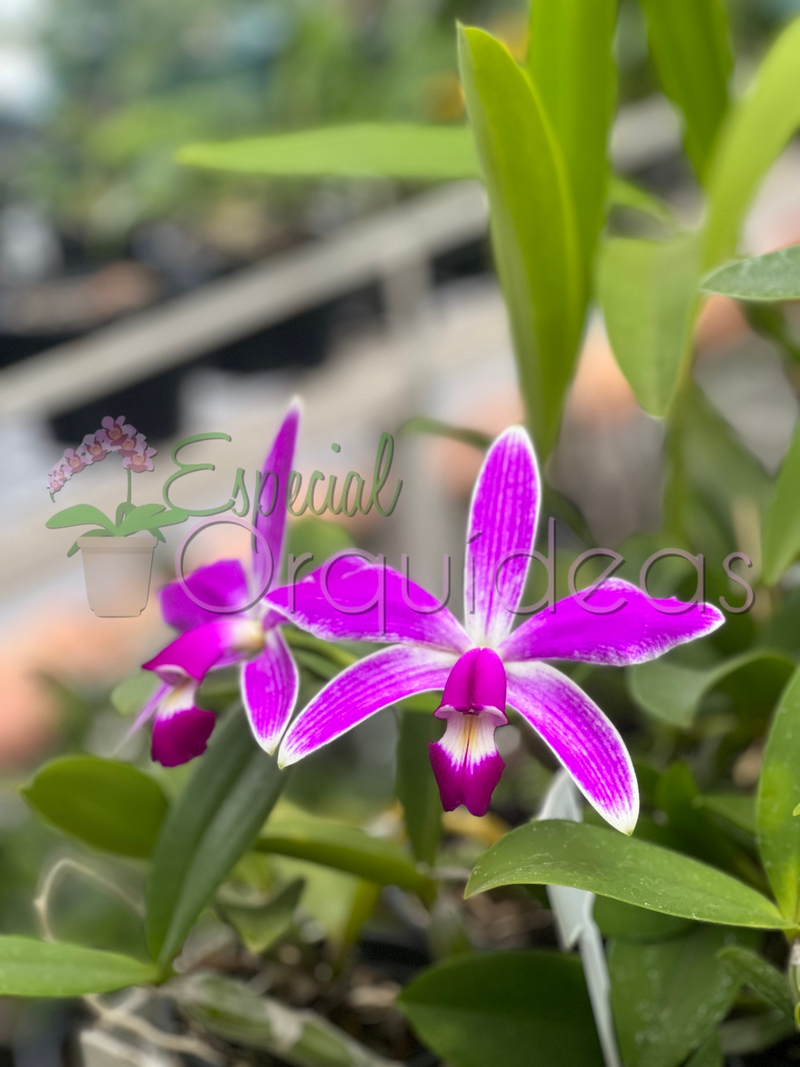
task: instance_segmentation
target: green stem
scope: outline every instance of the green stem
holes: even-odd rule
[[[127,503],[131,505],[132,499],[132,472],[129,467],[127,470]]]

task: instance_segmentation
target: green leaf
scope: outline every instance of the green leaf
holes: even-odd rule
[[[703,290],[747,301],[780,301],[800,299],[800,244],[748,259],[743,259],[726,265],[712,272],[703,279],[702,286]]]
[[[234,926],[248,950],[254,953],[264,952],[281,937],[291,927],[296,909],[306,883],[301,877],[292,881],[278,892],[268,903],[255,906],[231,903],[223,903],[221,909],[226,919]]]
[[[611,1005],[622,1058],[627,1067],[678,1067],[691,1052],[707,1040],[731,1008],[740,984],[716,954],[731,938],[731,932],[721,927],[705,926],[671,940],[654,944],[639,944],[621,941],[612,943],[607,954],[611,984]]]
[[[760,850],[763,864],[781,910],[790,922],[797,925],[800,921],[800,820],[793,816],[793,810],[800,800],[800,669],[789,682],[777,707],[767,742],[759,785],[757,812]]]
[[[432,716],[428,717],[411,712],[401,712],[399,722],[399,736],[397,750],[396,795],[403,807],[406,829],[416,859],[429,865],[434,865],[441,835],[443,810],[439,790],[431,767],[428,744],[440,738],[442,725]]]
[[[207,168],[279,176],[301,176],[392,177],[410,179],[435,180],[479,177],[480,173],[471,136],[468,127],[451,125],[373,124],[364,123],[320,128],[217,143],[189,145],[179,150],[176,157],[179,163]]]
[[[259,836],[254,846],[259,851],[279,854],[326,865],[380,884],[393,884],[418,893],[426,900],[432,899],[436,891],[436,884],[419,872],[400,848],[388,840],[372,837],[358,828],[310,817],[284,821],[270,822]]]
[[[727,82],[733,66],[727,17],[722,0],[641,0],[647,17],[650,48],[659,79],[665,92],[682,111],[685,122],[684,142],[687,154],[701,180],[706,170],[709,157],[728,104]]]
[[[122,681],[110,693],[110,701],[115,710],[122,716],[127,716],[142,709],[147,700],[153,695],[161,683],[158,677],[154,672],[142,670]]]
[[[636,185],[613,174],[610,180],[608,195],[608,201],[610,206],[627,207],[651,216],[661,222],[674,224],[675,218],[669,206],[663,201],[640,188]]]
[[[617,0],[533,0],[530,11],[530,26],[527,65],[532,82],[539,95],[562,154],[573,201],[585,275],[588,284],[598,233],[603,223],[608,179],[607,140],[616,97],[616,68],[612,53],[617,11]]]
[[[146,931],[151,954],[164,966],[179,952],[186,935],[229,871],[252,843],[274,805],[286,781],[286,774],[278,770],[276,761],[255,744],[244,714],[237,706],[218,727],[206,754],[198,761],[191,776],[164,823],[153,854],[153,867],[147,887]]]
[[[718,957],[729,969],[739,984],[747,984],[769,1005],[777,1009],[791,1019],[793,1015],[794,1007],[786,975],[753,951],[740,945],[731,945],[718,951]]]
[[[422,1040],[454,1067],[565,1067],[572,1064],[582,1067],[600,1067],[603,1063],[579,958],[546,951],[488,952],[463,956],[423,972],[404,989],[397,1002]]]
[[[0,995],[56,998],[108,992],[129,986],[148,984],[156,979],[156,968],[127,956],[65,943],[40,941],[31,938],[12,936],[0,936]]]
[[[169,805],[159,785],[150,777],[129,764],[88,755],[63,756],[44,765],[21,793],[37,814],[69,835],[105,851],[133,857],[150,857]]]
[[[164,504],[150,503],[144,505],[129,507],[118,527],[118,533],[123,536],[146,529],[152,524],[153,519],[161,513],[167,511]]]
[[[617,832],[582,823],[552,820],[528,823],[508,833],[479,859],[466,887],[468,897],[503,884],[551,884],[575,887],[664,913],[705,922],[738,926],[777,929],[792,926],[766,897],[727,874],[687,856]]]
[[[480,431],[462,427],[452,426],[439,420],[422,416],[415,416],[403,423],[399,432],[404,435],[425,434],[449,438],[485,451],[492,442],[492,437]]]
[[[627,678],[631,695],[638,705],[659,720],[683,729],[690,727],[704,697],[719,684],[741,670],[758,671],[759,684],[774,689],[776,696],[794,669],[794,662],[782,653],[764,649],[756,649],[727,659],[713,668],[702,670],[686,667],[664,658],[627,668]]]
[[[664,242],[623,238],[607,240],[600,253],[598,268],[598,293],[611,346],[618,363],[642,407],[651,415],[664,416],[669,408],[690,353],[689,345],[698,270],[696,237],[683,235]]]
[[[604,937],[636,941],[662,941],[684,933],[691,928],[691,921],[627,904],[609,897],[599,896],[594,902],[593,916]]]
[[[700,1046],[686,1063],[686,1067],[724,1067],[724,1061],[720,1041],[716,1031]]]
[[[733,825],[753,836],[757,833],[755,798],[736,794],[710,794],[698,796],[694,802],[696,806],[720,816]]]
[[[761,64],[750,92],[732,110],[723,130],[709,171],[708,190],[709,215],[704,229],[703,268],[709,270],[735,255],[738,237],[745,214],[761,182],[800,123],[800,19],[795,19],[781,34]]]
[[[114,523],[97,508],[91,505],[80,504],[64,509],[53,516],[46,522],[46,527],[50,529],[57,529],[86,524],[98,525],[110,532],[115,532]]]
[[[240,1045],[266,1051],[277,1059],[294,1067],[399,1067],[395,1061],[386,1060],[352,1039],[349,1035],[314,1012],[290,1008],[273,998],[259,996],[244,982],[213,973],[198,973],[170,984],[170,991],[183,1014],[213,1034]]]
[[[305,516],[289,524],[287,532],[287,552],[298,558],[304,553],[309,552],[313,555],[313,561],[308,562],[304,575],[315,569],[336,553],[352,546],[354,542],[348,531],[336,523],[311,516]]]
[[[498,272],[509,311],[520,383],[529,423],[541,461],[549,454],[558,433],[565,390],[570,380],[579,347],[585,307],[585,288],[573,205],[563,159],[535,88],[502,44],[482,30],[459,28],[459,61],[467,108],[489,197],[492,236]]]
[[[762,545],[762,579],[769,586],[775,585],[800,552],[800,494],[797,487],[800,483],[800,424],[798,424],[775,484],[773,495],[764,513]]]

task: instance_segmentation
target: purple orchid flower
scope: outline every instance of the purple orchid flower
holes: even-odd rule
[[[196,691],[209,670],[242,662],[241,689],[246,712],[256,740],[268,752],[274,752],[295,705],[298,687],[297,670],[279,627],[287,619],[260,599],[281,559],[286,522],[285,493],[292,464],[299,422],[299,405],[291,405],[265,461],[261,484],[265,491],[255,524],[260,537],[255,539],[250,577],[238,560],[222,560],[196,570],[184,582],[169,583],[158,592],[164,621],[182,631],[180,636],[143,666],[159,675],[162,684],[137,718],[131,733],[153,717],[151,757],[166,766],[175,766],[203,753],[215,722],[214,714],[195,706]],[[260,601],[246,610],[241,607],[258,597]]]
[[[94,434],[89,434],[84,437],[83,442],[78,451],[79,454],[86,457],[86,463],[95,463],[103,461],[111,450],[111,444],[106,438],[103,431],[99,431]]]
[[[324,746],[387,706],[424,691],[444,690],[435,716],[447,722],[443,739],[430,745],[431,761],[446,811],[462,803],[475,815],[484,815],[505,765],[495,745],[495,729],[507,723],[507,703],[539,733],[571,775],[588,800],[612,826],[631,834],[638,816],[638,788],[628,751],[612,722],[574,682],[543,660],[562,659],[617,666],[645,662],[679,644],[710,633],[724,621],[719,611],[707,604],[683,605],[675,599],[655,600],[626,581],[610,579],[595,591],[568,597],[511,629],[524,588],[535,535],[540,497],[538,468],[530,440],[524,428],[511,427],[490,448],[473,492],[468,529],[465,592],[465,627],[431,595],[391,569],[351,560],[331,561],[292,588],[277,589],[267,599],[301,627],[322,638],[396,643],[348,667],[313,698],[288,729],[279,750],[279,765],[288,766]],[[376,598],[376,581],[384,596]]]
[[[142,446],[131,449],[123,445],[119,450],[124,457],[122,461],[122,466],[136,473],[148,471],[152,472],[154,468],[152,457],[157,454],[157,450],[151,447],[147,447],[144,436],[139,434],[136,439],[145,442]]]
[[[109,415],[102,419],[102,428],[94,435],[99,439],[106,442],[112,451],[119,451],[123,441],[136,436],[137,430],[130,424],[126,423],[124,416],[120,416],[115,419]]]

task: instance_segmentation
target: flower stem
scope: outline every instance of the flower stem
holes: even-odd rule
[[[127,503],[130,504],[132,500],[132,472],[129,467],[127,470]]]

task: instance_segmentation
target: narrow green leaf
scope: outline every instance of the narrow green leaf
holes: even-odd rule
[[[721,134],[709,171],[708,190],[709,213],[704,232],[702,269],[709,270],[735,255],[738,237],[745,214],[761,182],[800,123],[800,17],[791,22],[777,40],[759,68],[753,87],[732,111]]]
[[[687,856],[617,832],[582,823],[552,820],[528,823],[508,833],[479,859],[465,890],[468,897],[503,884],[556,884],[582,889],[656,911],[705,922],[737,926],[777,929],[792,926],[792,920],[784,920],[772,902],[750,887],[727,874]]]
[[[668,943],[640,946],[618,943],[610,947],[609,962],[612,984],[612,1007],[622,1055],[627,1067],[677,1067],[693,1049],[702,1048],[715,1038],[717,1026],[729,1011],[739,989],[739,983],[715,956],[715,949],[731,939],[731,932],[721,928],[705,927]]]
[[[114,524],[108,517],[97,508],[91,505],[80,504],[64,509],[53,516],[46,522],[46,527],[50,529],[57,529],[86,524],[98,525],[110,532],[115,529]]]
[[[768,586],[775,585],[800,552],[800,473],[800,423],[796,428],[789,448],[776,481],[773,494],[764,514],[762,546],[762,579]]]
[[[436,892],[435,883],[419,872],[402,850],[388,840],[372,837],[358,828],[310,817],[268,823],[253,847],[259,851],[279,854],[326,865],[381,884],[393,884],[418,893],[429,901]]]
[[[757,1015],[750,1015],[728,1020],[721,1024],[718,1031],[721,1046],[724,1053],[731,1056],[740,1056],[764,1051],[788,1037],[796,1034],[794,1019],[784,1017],[774,1010]]]
[[[217,728],[207,753],[198,761],[190,779],[164,822],[154,851],[152,871],[147,886],[146,932],[151,953],[164,966],[179,952],[186,935],[227,874],[251,844],[272,809],[286,781],[286,774],[278,770],[275,760],[256,746],[241,708],[234,708]]]
[[[729,968],[717,958],[718,951],[733,940],[730,930],[706,925],[669,941],[645,945],[620,941],[611,944],[608,954],[612,1010],[622,1058],[627,1067],[678,1067],[691,1052],[707,1040],[731,1008],[740,984]]]
[[[459,28],[459,61],[467,108],[489,197],[492,235],[498,272],[508,306],[522,392],[530,426],[541,461],[549,454],[558,433],[565,390],[572,374],[580,342],[585,306],[585,292],[573,203],[561,153],[535,89],[503,45],[482,30]]]
[[[120,682],[113,690],[110,695],[110,701],[115,710],[121,715],[126,716],[142,709],[144,705],[161,683],[158,677],[154,672],[141,670]]]
[[[797,924],[800,919],[800,819],[793,817],[793,810],[800,800],[800,669],[789,682],[777,707],[767,742],[759,785],[757,808],[759,843],[764,868],[782,911],[789,922]]]
[[[740,671],[758,671],[760,684],[778,693],[794,669],[794,662],[782,653],[766,649],[756,649],[727,659],[715,667],[703,670],[686,667],[665,658],[628,668],[627,679],[631,695],[638,705],[659,720],[684,729],[690,727],[704,696],[725,680]]]
[[[770,253],[730,263],[712,272],[704,278],[702,285],[703,291],[717,293],[740,300],[761,302],[795,300],[800,299],[800,245],[794,245]]]
[[[33,809],[47,821],[69,835],[103,850],[132,857],[150,857],[169,805],[160,787],[152,778],[128,764],[88,755],[76,755],[58,758],[44,765],[21,793]]]
[[[487,952],[463,956],[423,972],[404,989],[397,1003],[424,1042],[455,1067],[565,1067],[573,1064],[582,1067],[601,1067],[603,1062],[579,958],[541,950],[520,952]]]
[[[400,712],[397,752],[396,793],[403,808],[407,833],[416,859],[432,866],[435,862],[438,845],[441,837],[443,810],[439,790],[430,764],[429,743],[438,740],[441,734],[441,723],[432,716],[428,717],[411,712]]]
[[[683,113],[685,124],[684,142],[687,154],[701,179],[706,171],[708,160],[728,104],[727,82],[732,68],[730,36],[723,0],[641,0],[647,19],[650,48],[662,88]]]
[[[753,836],[757,833],[755,798],[736,794],[711,794],[698,796],[695,800],[695,806],[704,809],[722,817],[735,826]]]
[[[718,952],[718,957],[731,971],[738,983],[748,985],[769,1005],[777,1009],[789,1018],[793,1015],[794,1007],[786,975],[753,951],[740,945],[729,945]]]
[[[274,998],[258,996],[245,982],[210,972],[195,974],[170,984],[170,991],[182,1013],[211,1033],[247,1048],[263,1050],[292,1067],[401,1067],[396,1062],[387,1060],[357,1042],[346,1033],[315,1012],[290,1008]]]
[[[439,420],[417,415],[406,421],[400,428],[400,433],[404,435],[425,434],[444,437],[461,442],[482,450],[486,450],[492,442],[492,437],[480,431],[462,427],[452,426]]]
[[[618,363],[642,407],[652,415],[665,416],[675,393],[683,370],[690,354],[689,346],[694,298],[697,287],[698,247],[695,236],[680,236],[665,242],[623,238],[614,238],[606,242],[600,253],[598,269],[598,292],[611,345]]]
[[[686,1067],[724,1067],[724,1061],[719,1037],[716,1031],[700,1046],[686,1063]]]
[[[0,939],[0,995],[56,998],[108,992],[129,986],[148,984],[156,979],[156,967],[123,955],[65,943],[39,941],[31,938],[3,935]]]
[[[617,0],[532,0],[527,67],[561,150],[575,208],[576,222],[587,284],[598,234],[603,223],[608,179],[607,139],[616,99],[616,68],[612,53],[617,11]]]
[[[610,181],[608,193],[608,203],[613,206],[626,207],[634,209],[651,216],[661,222],[675,224],[675,218],[669,206],[663,201],[630,182],[612,174]]]
[[[254,953],[264,952],[281,937],[291,927],[296,909],[306,883],[301,877],[290,882],[265,904],[250,907],[239,903],[222,903],[221,909],[226,919],[234,926],[248,950]]]
[[[316,176],[389,177],[430,180],[480,177],[480,173],[470,132],[466,126],[430,126],[406,124],[371,124],[365,123],[319,128],[289,133],[275,134],[227,142],[188,145],[177,152],[177,162],[200,167],[278,176]]]

